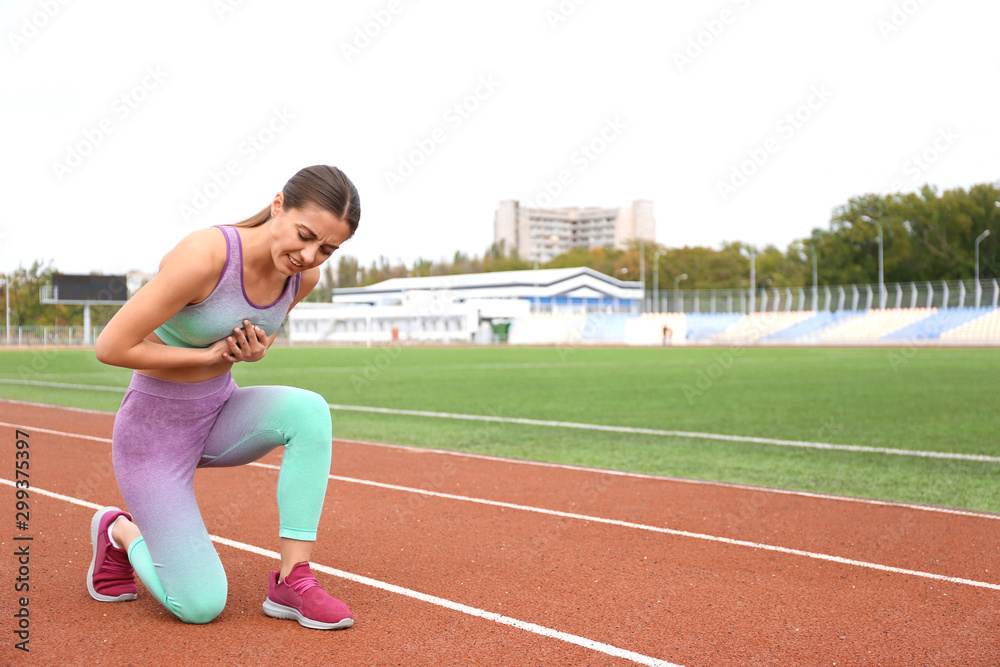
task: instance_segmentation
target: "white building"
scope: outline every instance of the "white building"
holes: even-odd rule
[[[521,259],[543,263],[576,247],[588,248],[609,246],[624,250],[632,240],[655,241],[655,223],[652,200],[637,200],[630,206],[616,208],[576,207],[545,209],[521,206],[517,200],[501,201],[494,220],[495,241],[504,243],[506,249],[515,250]]]
[[[291,342],[311,343],[332,342],[348,343],[429,342],[449,343],[453,342],[488,343],[493,340],[492,325],[525,317],[534,312],[615,312],[638,309],[642,283],[621,281],[588,268],[575,268],[501,272],[392,279],[367,287],[335,290],[332,303],[301,303],[290,313],[288,327]]]

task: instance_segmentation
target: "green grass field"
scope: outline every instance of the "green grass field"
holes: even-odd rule
[[[643,348],[275,348],[261,362],[237,367],[233,373],[240,385],[289,384],[320,392],[330,404],[568,422],[1000,457],[996,391],[1000,374],[1000,351],[979,349]],[[953,460],[867,452],[834,451],[754,443],[368,412],[334,409],[334,437],[406,444],[701,479],[1000,512],[1000,462]],[[29,385],[23,381],[124,388],[131,372],[99,364],[90,350],[52,350],[0,351],[0,398],[113,411],[121,401],[121,391]]]

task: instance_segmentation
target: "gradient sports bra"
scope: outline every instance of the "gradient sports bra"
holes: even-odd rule
[[[227,239],[227,257],[216,286],[208,297],[198,303],[187,305],[153,332],[165,344],[178,347],[199,348],[207,347],[233,333],[234,327],[242,327],[245,319],[260,327],[270,336],[280,327],[297,294],[302,274],[295,274],[286,281],[285,289],[276,301],[266,306],[257,305],[248,298],[243,281],[243,265],[242,244],[237,229],[231,226],[218,226]]]

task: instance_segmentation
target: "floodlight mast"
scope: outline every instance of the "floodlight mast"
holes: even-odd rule
[[[658,297],[658,263],[660,256],[667,254],[666,250],[661,249],[656,252],[654,256],[654,300],[656,311],[660,313],[660,303]]]
[[[4,282],[5,296],[5,333],[6,345],[9,346],[11,342],[10,331],[10,312],[9,301],[10,279],[5,271],[2,276]],[[0,239],[5,239],[9,235],[5,234],[0,234]]]
[[[679,283],[684,280],[688,279],[688,274],[684,273],[679,275],[675,277],[674,282],[674,290],[679,302],[679,307],[678,312],[684,312],[684,305],[683,296],[677,293],[679,290]]]
[[[981,241],[990,235],[990,230],[987,229],[975,240],[975,268],[976,286],[975,307],[980,309],[982,291],[981,287],[979,265],[979,245]]]
[[[861,220],[873,223],[877,226],[878,234],[879,253],[878,257],[879,273],[879,293],[880,297],[879,306],[881,310],[885,308],[886,295],[884,285],[883,254],[884,240],[882,227],[879,221],[867,215],[860,215]]]

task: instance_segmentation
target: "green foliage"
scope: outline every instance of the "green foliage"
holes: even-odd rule
[[[10,323],[12,327],[21,326],[81,326],[84,320],[84,307],[79,305],[50,305],[41,303],[40,292],[42,286],[52,285],[52,275],[58,271],[50,263],[43,264],[37,260],[29,267],[20,266],[7,276],[0,291],[0,304],[7,304],[9,284]],[[104,326],[118,310],[119,306],[91,306],[91,325],[96,326]],[[0,318],[0,326],[6,322],[6,318]]]
[[[980,277],[997,278],[997,258],[1000,245],[1000,184],[973,185],[968,191],[958,188],[939,194],[936,188],[926,185],[918,192],[881,195],[869,194],[853,198],[834,211],[829,231],[815,230],[807,243],[816,248],[820,259],[820,284],[875,283],[878,278],[878,233],[876,223],[865,220],[863,216],[881,224],[884,236],[883,258],[885,282],[973,279],[975,275],[974,240],[986,229],[991,233],[980,245]]]

